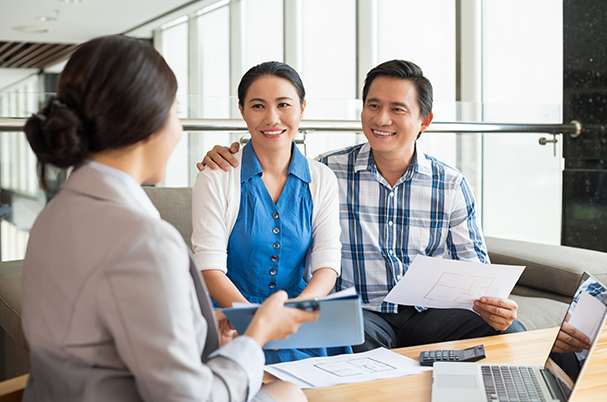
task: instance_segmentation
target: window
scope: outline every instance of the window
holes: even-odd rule
[[[244,19],[242,27],[233,26],[233,29],[241,29],[244,42],[244,58],[242,68],[243,73],[253,66],[266,61],[284,61],[283,42],[284,39],[283,34],[284,25],[283,20],[283,0],[239,0],[242,4],[244,12]],[[236,83],[241,77],[234,77]]]
[[[455,39],[455,0],[380,0],[378,12],[378,54],[380,63],[392,59],[402,59],[414,62],[421,67],[425,76],[432,82],[434,94],[434,121],[451,121],[455,120],[456,80]],[[454,134],[442,134],[426,133],[419,139],[424,151],[455,167],[456,164],[456,138]]]
[[[307,107],[304,118],[311,119],[354,120],[359,118],[360,104],[356,99],[356,63],[356,2],[352,0],[334,0],[329,2],[322,0],[307,0],[302,2],[301,17],[301,66],[292,66],[298,69],[306,89]],[[356,134],[330,132],[326,133],[312,133],[306,139],[306,153],[312,157],[325,152],[354,144],[357,140]]]
[[[483,119],[489,122],[514,122],[561,123],[563,30],[562,13],[562,3],[549,0],[540,0],[532,2],[514,0],[506,2],[483,2]],[[484,227],[486,235],[515,239],[560,244],[561,228],[562,174],[561,142],[560,138],[554,157],[552,145],[540,146],[537,140],[544,135],[530,134],[486,134],[484,138],[483,154],[484,178]]]
[[[178,84],[177,103],[178,101],[178,113],[180,117],[187,117],[189,101],[188,94],[189,89],[188,68],[188,27],[186,19],[181,18],[169,27],[161,31],[161,38],[158,45],[160,51],[175,74]],[[168,162],[164,182],[167,186],[186,186],[190,183],[188,174],[189,168],[183,161],[188,159],[188,137],[184,135],[176,147],[171,157]]]

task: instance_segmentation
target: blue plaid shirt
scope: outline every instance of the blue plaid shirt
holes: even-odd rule
[[[332,169],[338,179],[339,187],[342,253],[342,273],[336,284],[337,290],[355,286],[363,301],[364,307],[370,310],[397,313],[397,305],[383,301],[387,294],[405,274],[413,258],[418,255],[477,261],[485,263],[489,262],[483,236],[476,222],[475,202],[470,187],[462,174],[453,168],[423,153],[418,145],[408,169],[393,187],[379,173],[372,157],[369,145],[367,143],[320,155],[318,159]]]

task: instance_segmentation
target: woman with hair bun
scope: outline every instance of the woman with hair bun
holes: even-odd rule
[[[261,346],[271,340],[283,338],[296,331],[299,324],[318,318],[317,314],[284,307],[286,292],[277,293],[262,305],[245,333],[237,338],[230,329],[219,332],[204,283],[190,261],[186,244],[174,227],[162,220],[140,185],[158,183],[164,176],[167,160],[183,133],[175,111],[176,79],[163,58],[147,43],[122,36],[107,36],[86,42],[73,54],[60,77],[58,96],[27,121],[25,128],[27,139],[38,158],[41,183],[45,188],[47,165],[74,169],[62,188],[41,213],[32,228],[23,270],[23,329],[31,352],[31,373],[25,393],[25,401],[303,401],[306,397],[292,384],[277,382],[261,387],[264,361]]]

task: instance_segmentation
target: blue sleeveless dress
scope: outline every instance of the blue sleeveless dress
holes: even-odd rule
[[[312,245],[312,217],[313,205],[309,185],[311,177],[307,160],[294,144],[288,171],[289,175],[278,201],[274,203],[262,180],[263,171],[254,150],[253,146],[250,142],[244,147],[241,162],[241,196],[238,216],[228,241],[227,275],[247,300],[254,303],[260,303],[276,291],[285,290],[291,299],[298,296],[307,285],[305,277],[305,261],[308,250]],[[264,351],[267,364],[351,352],[351,348],[330,348],[271,350]]]

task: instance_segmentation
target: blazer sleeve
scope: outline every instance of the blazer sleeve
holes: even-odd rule
[[[339,276],[341,272],[341,244],[340,239],[341,231],[339,209],[339,195],[338,184],[336,176],[327,166],[315,161],[309,161],[312,174],[311,190],[314,210],[313,216],[312,227],[313,242],[308,261],[311,273],[320,268],[332,268]]]
[[[227,183],[225,179],[227,174],[223,172],[214,172],[207,168],[200,172],[192,189],[192,234],[191,239],[194,263],[199,270],[217,269],[227,273],[227,247],[229,236],[228,224],[226,217],[227,207],[226,190]]]
[[[104,270],[98,293],[101,321],[112,335],[119,357],[134,376],[139,393],[145,401],[246,401],[259,391],[263,371],[264,357],[260,347],[250,338],[242,337],[215,351],[206,362],[202,362],[200,355],[204,341],[200,327],[207,327],[197,303],[189,270],[189,261],[186,245],[175,230],[164,222],[142,225],[141,236],[132,247],[120,255],[116,255]]]

